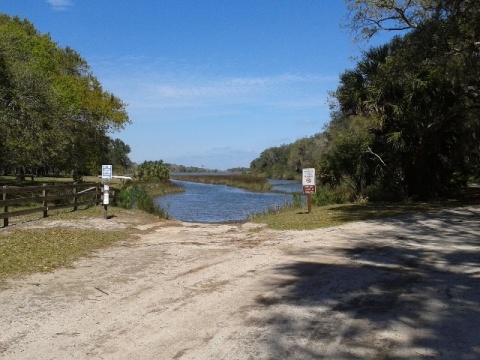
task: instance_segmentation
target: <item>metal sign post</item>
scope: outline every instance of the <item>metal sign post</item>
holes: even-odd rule
[[[316,191],[315,168],[307,168],[302,170],[302,186],[303,194],[307,194],[307,198],[308,208],[307,212],[310,214],[311,213],[312,201],[312,194],[316,194]]]
[[[103,195],[103,200],[102,202],[104,206],[104,218],[108,220],[108,215],[109,195],[109,188],[110,180],[111,180],[113,176],[113,172],[112,165],[102,165],[102,173]]]
[[[104,206],[104,218],[107,219],[108,219],[108,215],[109,195],[109,187],[110,179],[102,179],[103,187],[103,200],[102,202]]]

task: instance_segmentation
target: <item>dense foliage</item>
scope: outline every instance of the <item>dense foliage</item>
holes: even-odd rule
[[[5,172],[34,172],[38,173],[61,172],[70,172],[77,176],[90,173],[97,174],[103,163],[112,163],[108,156],[118,144],[107,135],[120,129],[129,122],[124,103],[112,94],[103,90],[99,82],[93,75],[84,59],[75,51],[69,47],[63,48],[54,43],[49,35],[39,33],[29,21],[0,14],[0,168]]]
[[[291,144],[285,144],[278,147],[272,147],[265,150],[261,153],[259,157],[252,161],[250,165],[250,172],[254,174],[271,178],[282,179],[294,179],[300,177],[303,168],[310,167],[316,167],[319,159],[322,155],[326,145],[326,136],[322,132],[309,138],[300,139]]]
[[[293,144],[265,150],[251,165],[252,171],[279,177],[298,172],[299,164],[318,168],[319,182],[330,187],[347,189],[354,198],[418,197],[430,198],[466,184],[468,179],[479,175],[480,93],[480,2],[473,0],[431,0],[413,1],[347,0],[351,10],[350,25],[363,37],[369,37],[381,30],[409,30],[385,45],[367,50],[353,69],[345,71],[340,77],[340,85],[332,95],[332,118],[324,132],[310,139],[303,139]],[[298,150],[301,143],[307,144],[308,149]],[[299,154],[309,154],[302,162]],[[299,159],[297,163],[292,162],[292,156]],[[314,146],[313,139],[318,139]]]
[[[130,159],[128,155],[131,151],[131,147],[119,139],[111,139],[109,143],[106,163],[111,164],[115,170],[115,173],[130,173],[135,165]]]
[[[167,165],[171,173],[216,173],[220,171],[217,169],[209,169],[204,167],[190,166],[169,163],[165,165]]]
[[[150,194],[148,189],[145,184],[141,184],[134,182],[129,182],[131,183],[124,184],[121,189],[118,204],[121,207],[127,209],[136,209],[144,211],[150,214],[157,215],[162,218],[168,219],[169,217],[168,213],[159,207],[155,202],[154,197]]]
[[[169,180],[170,176],[170,171],[169,166],[161,160],[157,161],[146,161],[139,165],[136,169],[134,176],[135,179],[141,182],[153,183],[158,182]]]

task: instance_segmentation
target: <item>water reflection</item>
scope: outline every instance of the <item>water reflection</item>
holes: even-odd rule
[[[268,180],[272,187],[272,191],[284,192],[291,193],[301,193],[302,191],[302,184],[299,182],[295,180],[282,180],[270,179]]]

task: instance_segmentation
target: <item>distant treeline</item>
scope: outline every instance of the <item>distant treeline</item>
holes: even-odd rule
[[[299,176],[303,167],[316,167],[319,185],[348,193],[350,198],[390,199],[395,198],[433,198],[465,185],[470,180],[479,178],[480,171],[480,0],[435,0],[400,2],[361,0],[346,0],[351,12],[348,25],[361,37],[367,38],[389,26],[387,30],[404,29],[409,31],[385,44],[365,51],[354,68],[341,73],[338,89],[331,93],[331,120],[324,130],[309,138],[301,139],[293,143],[267,149],[251,163],[250,172],[277,178],[291,178]]]
[[[217,172],[220,170],[212,169],[208,169],[203,167],[189,166],[188,166],[173,164],[167,163],[169,164],[166,164],[170,170],[171,173],[208,173]]]
[[[240,167],[228,169],[224,171],[216,169],[209,169],[204,167],[188,166],[173,164],[168,163],[167,165],[171,173],[224,173],[222,172],[231,173],[243,173],[248,171],[248,168]]]

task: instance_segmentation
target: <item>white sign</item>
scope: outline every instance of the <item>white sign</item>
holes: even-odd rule
[[[302,170],[302,184],[303,186],[312,185],[316,185],[315,178],[315,168],[306,168]]]
[[[113,174],[113,172],[112,165],[102,165],[102,178],[105,179],[111,179]]]
[[[106,191],[103,195],[103,204],[105,205],[109,205],[109,193],[107,192]]]

